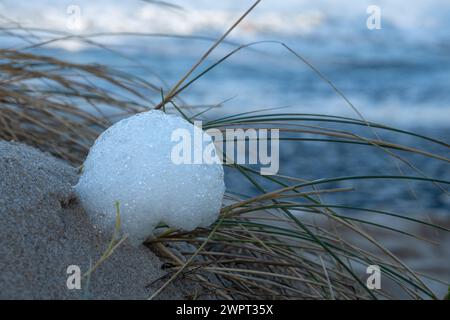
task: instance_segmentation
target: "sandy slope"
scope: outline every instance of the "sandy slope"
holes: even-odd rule
[[[0,244],[0,299],[22,298],[29,299],[65,299],[69,298],[112,299],[126,298],[133,299],[144,299],[149,297],[154,289],[147,286],[165,274],[161,269],[161,261],[147,248],[143,246],[135,248],[124,242],[110,258],[93,273],[89,283],[83,280],[81,290],[68,290],[66,284],[68,274],[66,273],[68,265],[79,265],[82,273],[88,270],[90,263],[94,264],[105,250],[109,240],[97,235],[73,195],[71,187],[77,180],[76,170],[63,162],[25,145],[0,141]],[[177,290],[169,287],[159,298],[181,298],[182,294],[179,285]]]

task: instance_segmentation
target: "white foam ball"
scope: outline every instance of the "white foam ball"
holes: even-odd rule
[[[148,111],[127,118],[116,123],[100,135],[92,147],[84,164],[83,172],[75,189],[82,204],[94,224],[102,231],[110,232],[114,227],[116,215],[115,202],[119,200],[122,230],[128,233],[132,241],[137,245],[153,234],[154,228],[160,223],[165,223],[171,227],[188,231],[200,226],[208,226],[217,219],[225,189],[222,165],[218,163],[212,164],[175,164],[171,158],[172,149],[177,142],[171,141],[172,132],[177,129],[187,129],[194,138],[194,125],[179,117],[159,111]],[[212,142],[210,136],[204,133],[203,146],[192,143],[193,148],[202,147]]]

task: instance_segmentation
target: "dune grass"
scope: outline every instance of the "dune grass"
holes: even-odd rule
[[[375,174],[362,176],[324,177],[308,181],[299,176],[262,176],[253,167],[228,163],[227,168],[236,172],[257,191],[257,195],[242,195],[228,188],[219,220],[209,228],[200,228],[191,232],[168,229],[162,226],[160,236],[145,243],[150,248],[156,250],[167,263],[169,276],[157,282],[158,289],[150,298],[155,298],[168,285],[179,278],[194,281],[203,288],[200,295],[193,294],[191,299],[209,296],[225,299],[369,299],[391,298],[389,290],[368,290],[365,281],[365,266],[378,265],[386,277],[410,299],[440,299],[424,282],[426,275],[418,274],[370,234],[365,227],[378,228],[396,235],[426,241],[406,230],[399,230],[389,224],[379,224],[351,212],[363,212],[406,221],[449,233],[447,228],[400,213],[336,203],[325,203],[320,196],[328,193],[351,192],[353,182],[361,180],[391,180],[400,183],[415,181],[434,184],[439,191],[447,195],[448,181],[440,177],[430,177],[403,157],[403,153],[420,155],[430,161],[450,162],[448,157],[415,147],[381,139],[377,132],[384,131],[397,135],[405,135],[448,149],[448,142],[405,130],[367,121],[338,88],[306,60],[283,43],[272,41],[290,52],[328,84],[355,112],[355,118],[309,113],[284,113],[271,110],[228,115],[220,118],[209,118],[203,128],[279,128],[282,141],[360,145],[383,151],[387,156],[408,166],[416,174],[410,175]],[[171,88],[165,90],[140,78],[104,65],[78,64],[31,52],[28,47],[36,47],[49,41],[36,41],[24,48],[6,49],[0,48],[0,139],[20,141],[35,146],[77,166],[81,166],[91,144],[99,134],[118,119],[153,108],[179,114],[192,122],[205,116],[209,108],[200,111],[181,106],[181,94],[198,79],[212,70],[238,51],[254,46],[258,43],[237,46],[221,59],[199,71],[209,55],[259,2],[259,0],[231,26]],[[366,250],[356,242],[342,237],[339,228],[343,228],[370,243],[374,250]],[[29,37],[21,27],[0,29],[4,34]],[[177,243],[187,243],[192,250],[181,251],[175,248]],[[86,35],[78,39],[105,50]],[[347,188],[329,187],[334,182],[346,182]],[[368,127],[369,136],[362,136],[356,128]],[[335,130],[334,124],[346,124],[346,130]],[[55,36],[56,41],[72,36],[63,34]],[[154,94],[162,94],[161,101],[153,101]]]

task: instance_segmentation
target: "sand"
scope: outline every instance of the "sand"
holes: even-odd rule
[[[1,218],[0,231],[0,299],[147,299],[156,288],[152,284],[166,274],[161,268],[161,261],[146,246],[133,247],[126,241],[94,272],[88,282],[86,277],[81,281],[81,289],[68,289],[66,284],[69,274],[65,273],[69,265],[78,265],[83,273],[88,270],[90,265],[95,263],[106,249],[109,240],[99,235],[91,225],[86,215],[74,195],[72,187],[77,181],[77,170],[60,160],[26,145],[10,142],[0,141],[0,214]],[[172,287],[163,292],[158,298],[183,298],[183,291],[178,282],[176,289]]]

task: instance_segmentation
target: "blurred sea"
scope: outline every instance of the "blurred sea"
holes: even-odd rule
[[[300,54],[318,69],[339,88],[368,120],[397,126],[448,141],[450,132],[450,1],[438,0],[421,1],[353,0],[264,0],[210,57],[204,65],[209,65],[241,44],[265,40],[281,41]],[[169,0],[170,7],[157,1],[67,0],[18,1],[2,0],[0,4],[0,23],[2,27],[13,28],[19,26],[28,27],[34,35],[29,43],[1,34],[1,48],[22,48],[67,32],[76,35],[98,34],[90,39],[108,47],[108,50],[73,38],[54,42],[30,50],[73,61],[104,63],[139,76],[166,90],[177,81],[210,46],[212,41],[197,36],[215,39],[243,12],[251,5],[252,1]],[[181,96],[188,105],[215,105],[226,100],[223,106],[209,112],[209,117],[261,109],[283,107],[279,112],[321,113],[359,118],[357,114],[325,83],[301,61],[277,43],[261,43],[240,51],[196,82]],[[281,173],[311,179],[356,174],[400,174],[399,168],[412,175],[418,174],[382,152],[363,146],[306,142],[281,145]],[[433,185],[421,183],[402,184],[361,182],[360,196],[352,201],[365,206],[398,207],[416,211],[449,211],[449,198]],[[450,179],[448,164],[418,156],[403,155],[429,176]],[[447,149],[416,139],[388,135],[385,139],[449,156]],[[368,5],[378,5],[381,10],[381,30],[369,30],[366,25]],[[74,15],[66,10],[72,4],[80,9],[79,29],[68,28],[68,22]],[[146,102],[150,107],[161,98],[159,93],[153,93]],[[250,186],[239,186],[242,192],[251,192]],[[344,195],[339,195],[339,202],[351,201]],[[373,138],[373,132],[365,130],[364,135]],[[415,198],[418,204],[411,208],[411,202]],[[230,174],[228,184],[234,183]],[[134,33],[148,33],[139,36]]]

